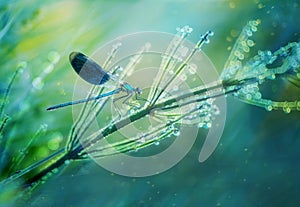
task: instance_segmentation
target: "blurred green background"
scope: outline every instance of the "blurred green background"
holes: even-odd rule
[[[295,0],[278,1],[242,0],[182,0],[148,1],[128,0],[66,1],[1,0],[0,5],[0,68],[0,89],[2,101],[11,77],[18,68],[22,68],[16,77],[4,109],[9,118],[1,137],[1,151],[0,170],[1,180],[15,172],[41,159],[63,147],[73,121],[70,109],[48,112],[44,109],[56,102],[64,102],[72,99],[73,87],[77,77],[69,65],[68,56],[71,51],[82,51],[87,54],[91,54],[99,47],[108,41],[125,34],[142,31],[158,31],[175,33],[178,26],[190,25],[194,30],[189,39],[195,43],[206,30],[212,30],[215,34],[211,39],[211,43],[203,49],[220,72],[239,33],[249,20],[260,19],[259,31],[253,36],[256,44],[251,53],[253,56],[259,50],[275,50],[293,41],[298,41],[300,36],[299,1]],[[78,161],[71,163],[58,173],[31,191],[31,196],[14,201],[14,195],[5,192],[5,188],[0,189],[0,206],[162,206],[298,206],[300,190],[300,131],[299,112],[288,114],[278,111],[268,112],[263,109],[248,105],[229,97],[227,104],[227,117],[225,130],[217,149],[209,159],[203,163],[198,163],[198,157],[206,131],[201,129],[197,140],[192,149],[184,159],[171,169],[161,174],[144,178],[131,178],[112,174],[90,161]],[[300,89],[283,80],[266,86],[265,92],[274,98],[284,101],[286,97],[299,98]]]

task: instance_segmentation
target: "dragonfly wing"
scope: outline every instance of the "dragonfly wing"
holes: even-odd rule
[[[76,72],[81,78],[90,83],[95,85],[99,85],[103,84],[108,81],[110,77],[104,69],[99,65],[91,59],[85,55],[79,52],[72,52],[69,56],[69,60],[72,66]]]

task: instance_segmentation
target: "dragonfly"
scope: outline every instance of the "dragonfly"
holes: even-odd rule
[[[110,74],[106,71],[98,64],[90,58],[83,54],[79,52],[72,52],[69,56],[69,60],[73,68],[78,75],[84,80],[91,84],[96,85],[103,85],[110,80],[115,81]],[[119,100],[124,99],[122,103],[128,104],[129,100],[134,94],[137,100],[143,100],[143,98],[137,96],[142,94],[142,89],[138,87],[134,87],[127,82],[120,83],[118,88],[106,93],[95,96],[69,102],[57,104],[47,108],[48,111],[58,109],[64,107],[73,105],[83,103],[100,99],[124,92],[126,94],[114,99],[113,103],[116,109],[118,109],[115,103]],[[117,110],[119,114],[121,113]]]

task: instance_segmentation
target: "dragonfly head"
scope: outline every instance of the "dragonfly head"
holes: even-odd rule
[[[135,89],[136,94],[142,94],[142,89],[138,87]]]

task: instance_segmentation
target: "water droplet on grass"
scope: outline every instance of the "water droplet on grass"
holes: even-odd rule
[[[197,65],[195,64],[190,64],[189,70],[190,74],[196,74],[197,70]]]
[[[51,51],[50,53],[49,51],[48,58],[48,59],[50,62],[55,64],[56,63],[59,61],[60,57],[59,53],[55,51]]]
[[[34,79],[32,83],[33,87],[40,90],[41,89],[43,88],[44,84],[42,81],[43,80],[39,77],[38,77]]]
[[[272,111],[273,107],[270,105],[268,105],[265,107],[267,111]]]

